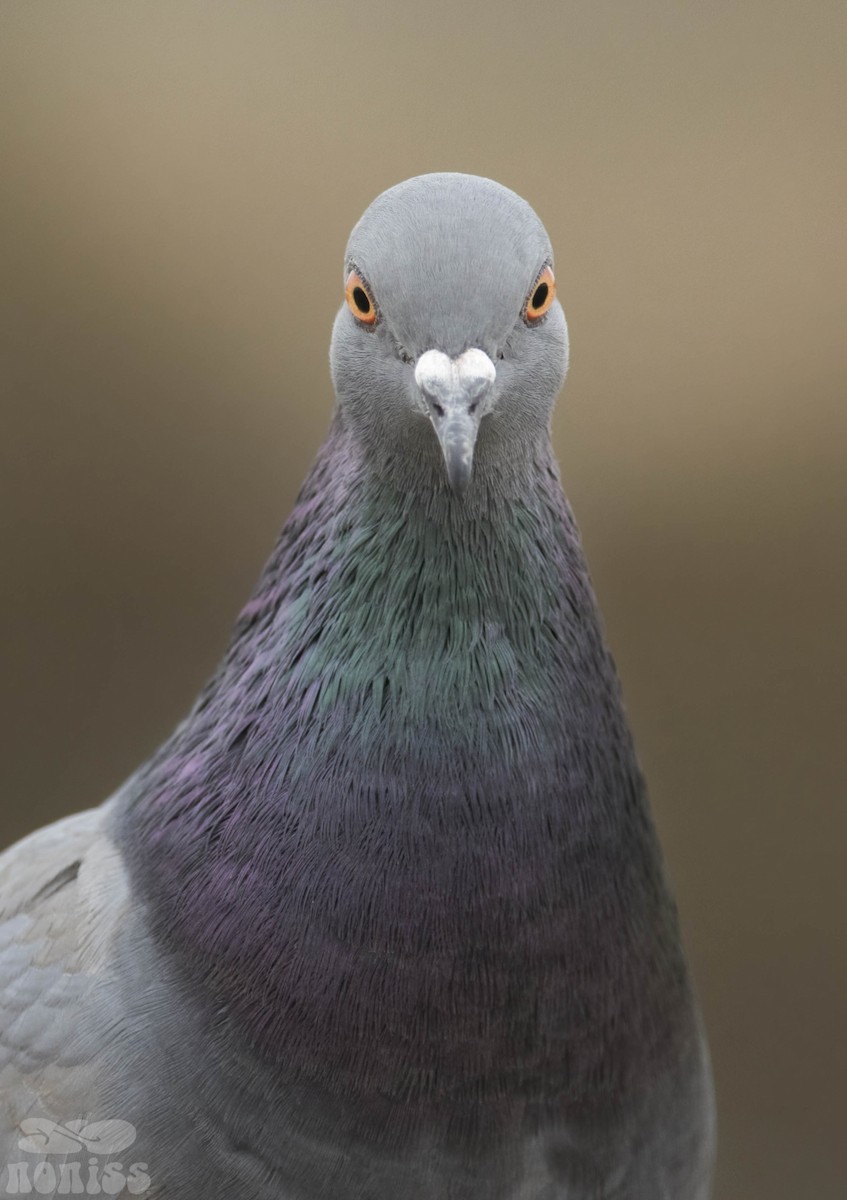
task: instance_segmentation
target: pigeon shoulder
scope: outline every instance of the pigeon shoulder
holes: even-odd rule
[[[105,805],[66,817],[33,832],[0,853],[0,923],[26,912],[36,914],[54,906],[49,902],[60,892],[66,892],[77,880],[84,861],[104,832],[104,822],[109,806]]]
[[[110,805],[105,806],[72,816],[31,834],[0,855],[0,1150],[29,1114],[62,1119],[85,1108],[97,1069],[94,1039],[86,1036],[86,1013],[108,993],[101,985],[108,975],[114,941],[131,905],[125,869],[109,833]],[[101,1028],[110,1014],[104,1005]]]

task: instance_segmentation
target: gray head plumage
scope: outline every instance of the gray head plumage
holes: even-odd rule
[[[568,340],[564,312],[555,297],[550,239],[533,209],[512,191],[486,178],[454,173],[419,176],[387,190],[373,202],[352,231],[345,256],[346,301],[335,320],[331,357],[334,382],[341,409],[378,470],[397,460],[429,464],[444,460],[431,486],[449,484],[459,494],[469,485],[477,449],[476,472],[504,467],[530,455],[539,440],[547,437],[554,399],[567,370]]]

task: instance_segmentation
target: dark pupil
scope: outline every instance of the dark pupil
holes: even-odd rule
[[[369,299],[364,290],[360,287],[355,287],[352,294],[354,302],[359,311],[366,315],[369,312],[371,307]]]
[[[548,291],[548,284],[545,282],[539,285],[534,294],[532,300],[532,308],[541,308],[547,299]]]

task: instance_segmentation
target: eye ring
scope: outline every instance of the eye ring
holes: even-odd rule
[[[551,266],[547,263],[536,279],[529,294],[524,311],[524,318],[527,324],[533,325],[538,323],[549,311],[555,299],[556,293],[556,287],[555,278]]]
[[[377,318],[377,310],[375,302],[369,288],[359,273],[354,268],[348,275],[345,286],[345,298],[349,309],[359,323],[366,326],[373,326]]]

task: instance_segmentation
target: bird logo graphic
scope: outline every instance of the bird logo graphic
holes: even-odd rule
[[[133,1144],[137,1136],[135,1127],[128,1122],[115,1119],[89,1122],[84,1119],[74,1119],[64,1124],[45,1118],[29,1118],[20,1123],[19,1149],[30,1154],[67,1155],[86,1151],[93,1154],[111,1155],[118,1154]]]

